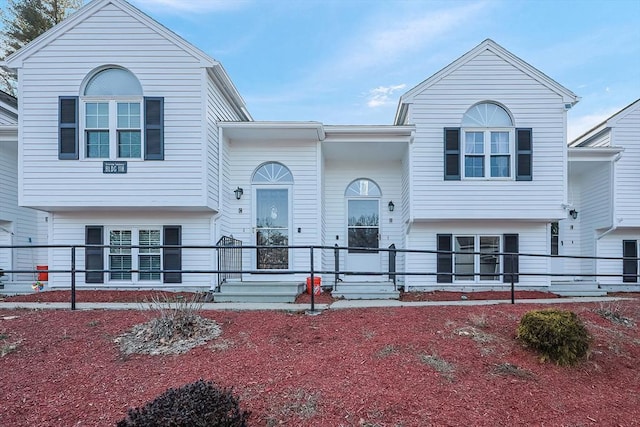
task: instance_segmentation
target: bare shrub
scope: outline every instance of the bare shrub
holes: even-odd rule
[[[598,308],[594,309],[594,312],[604,318],[614,323],[623,325],[629,327],[633,327],[635,324],[634,320],[626,314],[626,309],[618,302],[609,302],[607,303],[601,302]]]

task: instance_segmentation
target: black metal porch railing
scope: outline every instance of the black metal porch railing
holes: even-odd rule
[[[242,280],[242,274],[238,272],[242,271],[242,241],[229,236],[224,236],[217,242],[216,246],[220,249],[217,250],[218,266],[219,274],[218,272],[217,291],[219,291],[221,284],[225,282],[229,279],[235,279]]]
[[[243,250],[268,249],[274,246],[243,245],[236,239],[228,238],[220,240],[227,245],[206,246],[190,245],[165,245],[153,246],[131,245],[68,245],[0,246],[1,249],[38,248],[57,250],[69,250],[69,267],[43,270],[31,270],[5,269],[3,273],[31,273],[70,274],[71,300],[71,309],[76,310],[76,290],[77,274],[122,272],[122,270],[101,269],[103,270],[88,270],[84,268],[78,268],[77,255],[78,249],[83,250],[99,248],[133,248],[156,249],[170,248],[185,251],[218,251],[218,268],[208,269],[153,270],[160,273],[203,274],[216,274],[226,278],[241,278],[243,274],[269,274],[310,275],[312,279],[316,275],[333,275],[338,281],[341,274],[387,276],[395,282],[397,277],[421,276],[425,277],[436,276],[441,273],[434,271],[415,270],[411,271],[397,271],[396,262],[396,254],[421,254],[427,256],[436,256],[440,254],[454,256],[457,252],[447,251],[408,249],[397,249],[393,244],[388,248],[376,248],[371,250],[389,253],[389,272],[353,271],[340,271],[339,260],[340,252],[358,248],[331,246],[281,246],[293,251],[304,250],[309,251],[309,266],[300,269],[268,271],[242,268]],[[510,285],[513,303],[515,299],[515,287],[518,276],[543,277],[573,277],[580,276],[592,278],[603,277],[622,277],[625,283],[636,284],[640,290],[639,257],[600,257],[556,255],[506,252],[493,254],[503,257],[504,265],[510,267],[504,271],[493,274],[507,279],[505,285]],[[623,272],[621,267],[619,273],[594,273],[584,274],[580,272],[562,273],[525,271],[521,265],[518,270],[516,260],[527,257],[558,258],[589,260],[606,260],[620,262],[620,268],[623,262],[634,263],[634,271],[627,270]],[[317,269],[314,260],[315,251],[332,251],[336,256],[335,268],[331,270]],[[483,255],[479,252],[461,252],[465,255]],[[311,298],[311,311],[315,310],[313,292]],[[475,271],[467,274],[476,276],[483,274]],[[124,270],[139,274],[140,270]]]

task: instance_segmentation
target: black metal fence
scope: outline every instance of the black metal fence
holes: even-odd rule
[[[231,278],[240,278],[245,274],[281,274],[293,275],[300,274],[309,275],[312,284],[316,275],[333,275],[335,284],[341,280],[340,275],[380,276],[392,282],[397,291],[397,277],[420,276],[437,276],[443,273],[435,271],[398,271],[396,263],[398,254],[419,254],[433,256],[440,254],[451,256],[458,254],[471,255],[487,255],[482,252],[465,252],[407,249],[397,249],[394,244],[386,248],[358,248],[334,246],[268,246],[242,245],[241,241],[231,238],[223,238],[215,246],[187,245],[158,245],[154,246],[132,245],[52,245],[0,246],[0,249],[10,249],[33,248],[69,250],[70,269],[2,270],[4,274],[17,273],[25,273],[70,274],[71,300],[71,309],[76,310],[77,274],[123,272],[138,273],[142,270],[113,270],[109,269],[97,270],[89,270],[78,267],[77,257],[79,250],[104,249],[168,249],[217,251],[218,268],[193,270],[187,269],[176,270],[154,269],[153,273],[218,274],[218,291],[225,280]],[[504,266],[511,264],[510,273],[496,272],[491,274],[506,279],[511,291],[511,303],[515,302],[517,276],[560,277],[586,277],[595,279],[599,277],[619,277],[629,285],[638,284],[640,280],[639,269],[640,257],[594,257],[502,252],[490,254],[501,257]],[[520,268],[514,274],[513,263],[525,257],[589,260],[608,260],[620,262],[620,274],[598,274],[577,272],[565,273],[539,273],[527,271]],[[286,249],[290,251],[308,251],[308,268],[270,271],[254,269],[244,269],[242,263],[243,251],[252,250],[268,250],[271,249]],[[349,250],[380,252],[388,253],[388,268],[384,271],[355,271],[342,269],[340,263],[340,253]],[[334,251],[334,269],[316,268],[316,254],[325,251]],[[311,310],[315,311],[315,293],[311,291]],[[474,270],[473,277],[485,274]]]

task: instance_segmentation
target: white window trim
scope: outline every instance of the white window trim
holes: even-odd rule
[[[114,96],[110,97],[94,96],[81,96],[79,106],[79,118],[80,122],[79,131],[79,152],[81,160],[98,162],[107,161],[120,160],[136,162],[144,160],[145,141],[144,130],[145,111],[144,110],[144,97],[140,96]],[[118,157],[117,124],[117,104],[122,102],[127,103],[138,103],[140,106],[140,126],[141,152],[140,157]],[[109,103],[109,157],[88,157],[87,152],[87,130],[93,130],[86,128],[86,103]]]
[[[456,239],[459,237],[474,237],[474,248],[472,252],[474,252],[474,270],[473,279],[457,279],[456,276],[465,275],[456,273],[456,258],[459,254],[454,254],[452,262],[453,276],[453,283],[502,283],[502,275],[504,272],[504,266],[503,257],[499,255],[499,270],[496,274],[497,278],[492,280],[488,279],[481,279],[480,268],[480,238],[484,237],[497,238],[498,244],[498,253],[503,253],[503,239],[501,234],[459,234],[452,236],[452,243],[453,251],[456,252]]]
[[[462,129],[461,147],[460,152],[462,157],[461,166],[461,179],[468,180],[506,181],[511,181],[515,180],[515,127],[496,127],[486,128],[468,127]],[[491,177],[491,132],[509,132],[509,171],[510,175],[507,177]],[[485,176],[481,177],[467,177],[466,174],[466,132],[480,132],[484,133],[484,170]]]
[[[159,231],[160,235],[160,245],[164,243],[163,236],[163,226],[113,226],[111,227],[105,227],[105,242],[109,245],[111,244],[110,237],[111,231],[131,231],[131,246],[139,245],[139,232],[142,230],[148,230]],[[161,272],[158,280],[140,280],[138,272],[131,272],[131,279],[111,279],[111,273],[107,272],[105,283],[120,284],[158,284],[163,283],[162,276]],[[133,247],[131,250],[131,269],[135,271],[139,269],[139,262],[140,248]],[[110,256],[111,254],[110,248],[106,248],[105,253],[104,265],[107,266],[107,270],[111,270]],[[162,270],[163,260],[163,252],[161,248],[158,254],[160,257],[160,270]]]

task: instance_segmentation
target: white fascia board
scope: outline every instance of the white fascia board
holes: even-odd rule
[[[624,151],[624,148],[620,147],[568,147],[568,161],[571,162],[594,161],[615,161],[617,156]]]
[[[14,53],[5,59],[5,65],[10,68],[21,68],[24,60],[43,47],[47,45],[61,34],[71,29],[83,20],[108,4],[112,4],[143,24],[152,29],[190,54],[199,59],[202,66],[207,67],[213,67],[219,63],[196,47],[178,35],[127,2],[122,0],[93,0],[79,9],[60,23],[50,29],[32,41],[27,45]]]
[[[389,141],[390,139],[408,142],[412,141],[415,130],[415,126],[411,125],[398,126],[394,125],[327,125],[324,127],[326,134],[326,140],[348,140],[352,141],[356,140],[377,141]]]
[[[224,95],[235,108],[237,113],[242,117],[244,121],[253,121],[252,117],[248,111],[244,100],[221,64],[217,63],[214,67],[208,67],[207,70],[209,76],[212,80],[222,91]]]
[[[292,139],[299,139],[321,141],[325,139],[325,131],[322,123],[318,122],[304,122],[270,121],[266,122],[256,121],[249,122],[220,122],[219,127],[223,130],[223,134],[233,140],[273,140],[277,135],[281,137],[275,139],[287,139],[288,135]]]

